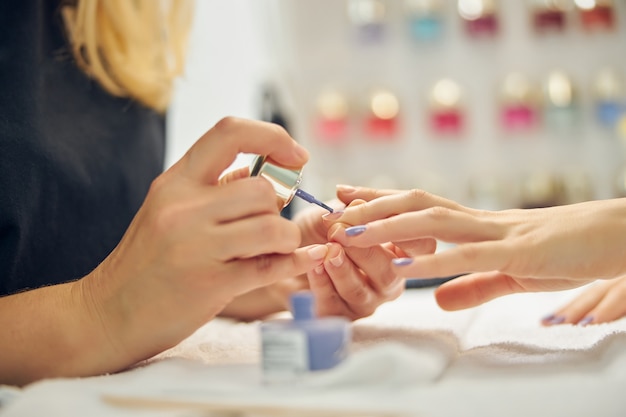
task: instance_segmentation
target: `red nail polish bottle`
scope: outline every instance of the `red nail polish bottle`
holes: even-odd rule
[[[554,32],[561,32],[565,29],[566,23],[566,15],[568,8],[568,0],[533,0],[531,6],[532,25],[537,33]]]
[[[574,2],[578,11],[582,27],[587,30],[604,29],[613,29],[615,25],[615,16],[613,0],[575,0]]]
[[[444,137],[456,137],[462,132],[464,125],[464,119],[462,105],[462,92],[460,86],[454,81],[450,79],[441,79],[433,87],[430,94],[430,126],[437,136]]]
[[[526,132],[532,129],[537,125],[538,120],[538,90],[528,77],[520,73],[515,72],[507,75],[503,81],[501,87],[499,101],[500,99],[501,125],[508,132],[517,132],[521,131]]]
[[[378,140],[393,140],[397,139],[398,122],[400,107],[399,100],[391,91],[384,89],[380,89],[373,92],[370,96],[368,104],[368,112],[365,123],[365,131],[370,138]]]
[[[497,14],[496,0],[458,0],[458,11],[464,23],[467,34],[472,37],[491,37],[497,35],[499,28],[499,20]]]
[[[316,129],[319,140],[323,142],[336,143],[344,141],[347,137],[349,108],[347,99],[345,95],[339,91],[334,89],[326,89],[319,94],[316,105],[317,109]]]

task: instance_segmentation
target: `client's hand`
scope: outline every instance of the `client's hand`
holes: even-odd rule
[[[541,209],[523,210],[506,210],[498,212],[471,209],[449,200],[419,190],[405,191],[387,191],[348,187],[339,187],[339,196],[344,202],[362,198],[368,203],[347,208],[339,221],[357,225],[334,237],[344,246],[365,248],[390,241],[399,242],[424,238],[433,238],[458,245],[440,253],[395,259],[393,269],[399,276],[420,278],[466,274],[439,287],[436,293],[438,303],[445,309],[459,309],[477,305],[497,297],[516,292],[561,290],[580,286],[593,280],[615,278],[626,273],[626,258],[623,253],[626,243],[626,199],[603,200]]]

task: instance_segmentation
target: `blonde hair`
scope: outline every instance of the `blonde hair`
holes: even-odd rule
[[[121,97],[130,97],[159,112],[164,112],[169,104],[175,78],[182,74],[186,55],[187,43],[191,25],[193,10],[193,0],[77,0],[72,3],[62,6],[61,10],[67,33],[75,59],[82,70],[101,84],[104,89],[113,95]]]

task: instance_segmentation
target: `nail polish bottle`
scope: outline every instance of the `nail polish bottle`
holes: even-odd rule
[[[515,72],[507,75],[501,85],[499,101],[500,101],[501,123],[504,129],[509,132],[517,132],[521,131],[526,132],[535,127],[537,123],[538,113],[537,109],[538,105],[538,90],[533,84],[529,78],[521,73]]]
[[[442,37],[443,27],[443,17],[441,0],[405,0],[405,8],[407,16],[410,33],[412,38],[418,41],[433,41]]]
[[[621,74],[613,68],[604,68],[598,72],[594,79],[593,91],[594,93],[596,118],[600,125],[610,128],[615,128],[619,120],[626,112],[626,85]]]
[[[463,20],[467,34],[472,37],[492,37],[498,34],[499,28],[499,20],[497,14],[497,9],[496,0],[458,0],[458,10],[459,14]]]
[[[577,92],[569,75],[560,70],[556,70],[549,73],[544,82],[543,91],[543,103],[544,119],[548,127],[554,130],[561,131],[572,131],[578,124],[579,120],[579,116]]]
[[[358,40],[363,43],[378,43],[384,39],[386,12],[385,3],[381,0],[348,0],[347,7],[348,19],[356,30]]]
[[[296,169],[285,168],[269,161],[265,156],[256,156],[252,162],[250,168],[250,176],[262,176],[271,183],[277,196],[277,204],[279,209],[285,208],[292,200],[295,195],[306,201],[317,205],[333,213],[333,209],[310,194],[299,188],[302,178],[302,168]]]
[[[598,29],[603,30],[610,30],[614,28],[615,24],[615,13],[613,0],[575,0],[574,2],[579,14],[581,26],[586,30],[594,30]]]
[[[296,378],[311,372],[331,369],[339,364],[348,356],[352,335],[351,326],[349,320],[343,317],[327,317],[319,318],[315,315],[314,295],[309,291],[300,291],[292,294],[290,300],[293,319],[278,319],[261,322],[262,364],[264,381],[271,382],[292,381]]]
[[[458,136],[462,131],[464,127],[464,120],[461,87],[453,80],[445,78],[436,82],[431,91],[429,100],[430,124],[433,131],[439,136]]]
[[[531,8],[532,24],[535,32],[542,34],[548,32],[560,32],[564,31],[566,24],[566,16],[569,6],[569,0],[532,0],[530,7]]]
[[[386,89],[379,89],[372,92],[368,101],[368,113],[366,117],[365,126],[366,133],[370,138],[378,140],[390,141],[396,139],[398,127],[398,121],[400,109],[400,104],[398,98],[390,91]]]
[[[528,209],[550,207],[560,205],[565,203],[565,199],[564,195],[565,191],[561,179],[553,173],[542,171],[536,171],[531,173],[523,180],[521,189],[522,199],[521,208]]]
[[[335,143],[341,142],[347,139],[348,119],[348,114],[349,108],[346,96],[337,90],[329,88],[322,91],[318,96],[316,105],[317,111],[316,129],[318,137],[322,142]]]

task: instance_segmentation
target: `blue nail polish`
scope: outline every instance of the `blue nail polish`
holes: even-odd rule
[[[393,260],[392,258],[392,263],[397,266],[404,266],[412,264],[413,260],[412,258],[394,258]]]
[[[541,321],[544,322],[549,322],[555,318],[555,316],[554,314],[550,314],[548,315],[543,317]]]
[[[577,325],[581,326],[585,326],[593,322],[594,318],[593,316],[586,316],[578,322]]]
[[[563,316],[556,316],[549,320],[549,324],[560,324],[564,322],[566,318]]]
[[[360,226],[356,226],[350,227],[345,229],[345,232],[346,236],[357,236],[361,234],[366,231],[366,226],[362,225],[358,225]]]

